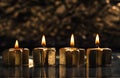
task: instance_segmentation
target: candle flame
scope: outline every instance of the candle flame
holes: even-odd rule
[[[70,46],[73,47],[75,45],[74,36],[72,33],[70,41]]]
[[[45,35],[42,36],[42,40],[41,44],[42,46],[46,46],[46,42]]]
[[[99,38],[99,34],[97,34],[96,37],[95,42],[96,46],[99,46],[100,42]]]
[[[15,45],[14,47],[17,48],[19,48],[19,45],[18,40],[16,40]]]

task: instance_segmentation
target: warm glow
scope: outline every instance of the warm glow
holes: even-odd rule
[[[120,3],[116,4],[120,7]]]
[[[110,3],[110,0],[106,0],[106,3]]]
[[[97,46],[100,44],[99,37],[98,33],[96,36],[95,43]]]
[[[75,44],[74,39],[74,35],[72,33],[70,41],[70,45],[72,48]]]
[[[112,9],[116,11],[119,11],[119,8],[116,6],[112,6]]]
[[[43,34],[42,39],[41,45],[44,47],[46,46],[45,34],[44,36]]]
[[[15,48],[19,48],[19,44],[17,39],[15,43]]]

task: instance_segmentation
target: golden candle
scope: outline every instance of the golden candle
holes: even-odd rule
[[[59,53],[60,57],[60,61],[58,62],[62,65],[71,66],[79,66],[80,64],[84,64],[84,49],[81,49],[74,47],[75,43],[74,39],[74,35],[72,33],[70,41],[70,47],[68,47],[60,48]],[[81,61],[82,61],[82,62],[81,63]]]
[[[3,57],[3,64],[7,66],[23,66],[21,65],[25,66],[23,65],[28,65],[29,61],[28,63],[29,55],[29,49],[26,48],[22,49],[24,48],[19,48],[19,45],[18,40],[16,40],[14,48],[11,48],[4,51],[2,57],[3,55],[2,59]]]
[[[46,46],[46,42],[45,37],[43,34],[41,44],[43,47],[34,48],[33,53],[33,58],[34,66],[42,66],[51,65],[55,65],[55,56],[56,52],[55,48],[48,48],[44,46]]]
[[[86,57],[87,56],[86,60],[86,64],[91,67],[98,66],[107,66],[111,65],[111,54],[112,50],[109,48],[100,48],[99,45],[100,44],[99,35],[97,34],[96,36],[95,43],[97,47],[98,48],[88,48],[87,51]]]

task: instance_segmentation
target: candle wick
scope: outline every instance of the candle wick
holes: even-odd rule
[[[96,43],[96,47],[99,48],[100,48],[98,43],[97,45]]]
[[[69,46],[72,47],[74,47],[74,45]]]
[[[44,43],[42,46],[43,47],[45,47]]]

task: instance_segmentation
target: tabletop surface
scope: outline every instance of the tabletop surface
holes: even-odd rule
[[[86,69],[86,67],[85,66],[75,67],[70,67],[68,68],[64,66],[59,65],[51,67],[5,67],[3,66],[1,61],[3,60],[0,60],[0,78],[2,77],[3,78],[3,77],[8,78],[6,77],[12,78],[10,77],[15,78],[13,77],[18,78],[29,78],[36,77],[34,78],[38,77],[47,78],[45,77],[54,78],[69,78],[67,77],[74,78],[78,77],[83,78],[92,78],[90,77],[95,78],[93,77],[102,78],[120,78],[120,55],[119,53],[116,53],[112,54],[112,66],[108,67],[99,67]]]

